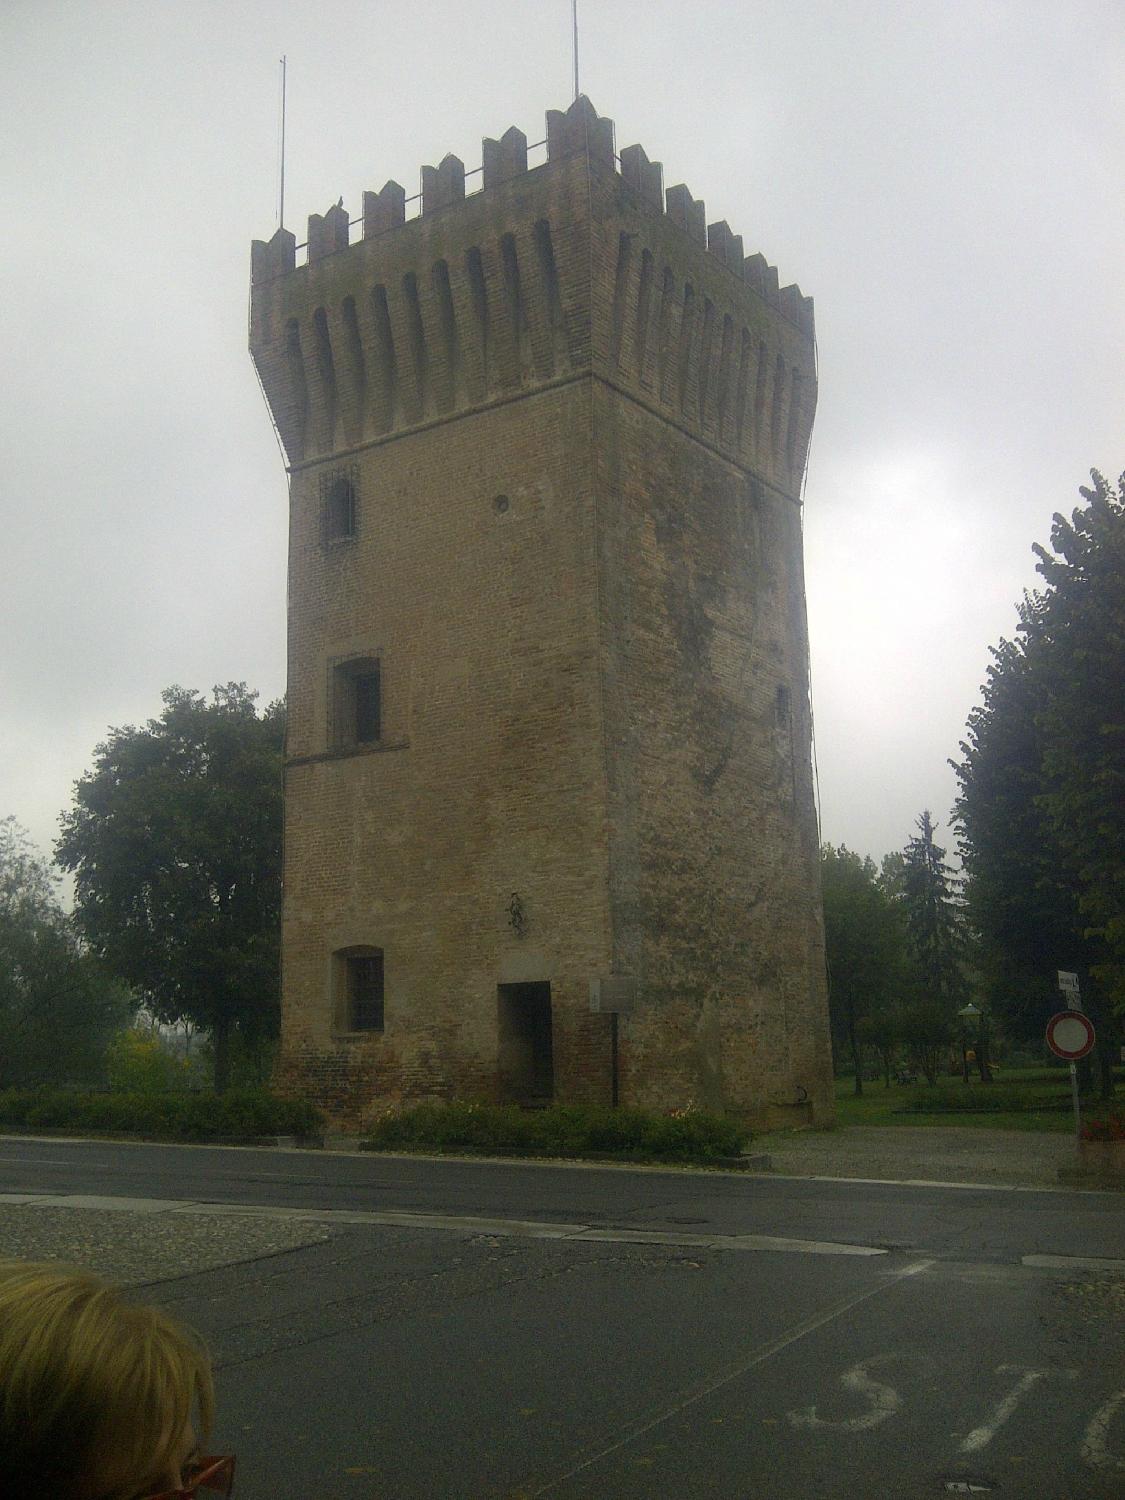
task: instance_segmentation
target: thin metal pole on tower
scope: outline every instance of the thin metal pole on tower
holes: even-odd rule
[[[580,92],[579,83],[579,44],[578,21],[578,0],[572,0],[573,40],[574,86],[574,96],[577,101]]]
[[[286,73],[287,69],[286,56],[280,58],[281,76],[279,165],[279,207],[278,214],[279,228],[284,228],[285,167],[286,123]]]

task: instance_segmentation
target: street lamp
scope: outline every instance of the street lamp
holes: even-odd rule
[[[967,1057],[969,1025],[971,1021],[980,1019],[983,1015],[982,1010],[970,1002],[956,1013],[961,1022],[962,1059],[963,1069],[963,1082],[967,1085],[969,1081],[968,1059]]]

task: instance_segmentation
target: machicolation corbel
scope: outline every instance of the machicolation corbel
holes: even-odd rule
[[[512,125],[499,140],[484,137],[482,144],[483,187],[487,189],[527,171],[528,155],[526,135],[516,127]]]
[[[465,199],[465,169],[463,161],[454,154],[448,153],[437,167],[425,165],[421,169],[422,215],[426,216],[440,209]]]

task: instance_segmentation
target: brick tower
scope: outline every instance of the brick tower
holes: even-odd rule
[[[812,762],[799,493],[816,398],[812,303],[705,211],[683,185],[662,191],[662,168],[635,145],[615,155],[613,126],[584,99],[547,117],[546,161],[534,166],[518,129],[484,141],[478,192],[456,156],[424,169],[417,217],[395,181],[363,197],[362,237],[352,244],[343,206],[309,218],[306,265],[287,230],[253,246],[251,348],[291,473],[282,1043],[278,1083],[316,1098],[339,1123],[356,1125],[388,1102],[438,1096],[726,1108],[758,1121],[824,1119],[832,1105]]]

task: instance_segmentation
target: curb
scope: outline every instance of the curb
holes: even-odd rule
[[[477,1151],[461,1145],[444,1152],[440,1147],[427,1146],[416,1151],[401,1147],[371,1147],[358,1143],[354,1145],[331,1145],[328,1150],[351,1151],[370,1156],[382,1155],[409,1158],[522,1161],[535,1165],[562,1164],[581,1165],[585,1163],[648,1166],[702,1170],[715,1169],[726,1171],[772,1171],[772,1158],[766,1154],[714,1157],[703,1161],[668,1159],[642,1155],[607,1152],[585,1152],[579,1155],[536,1154],[517,1147],[490,1147]]]

